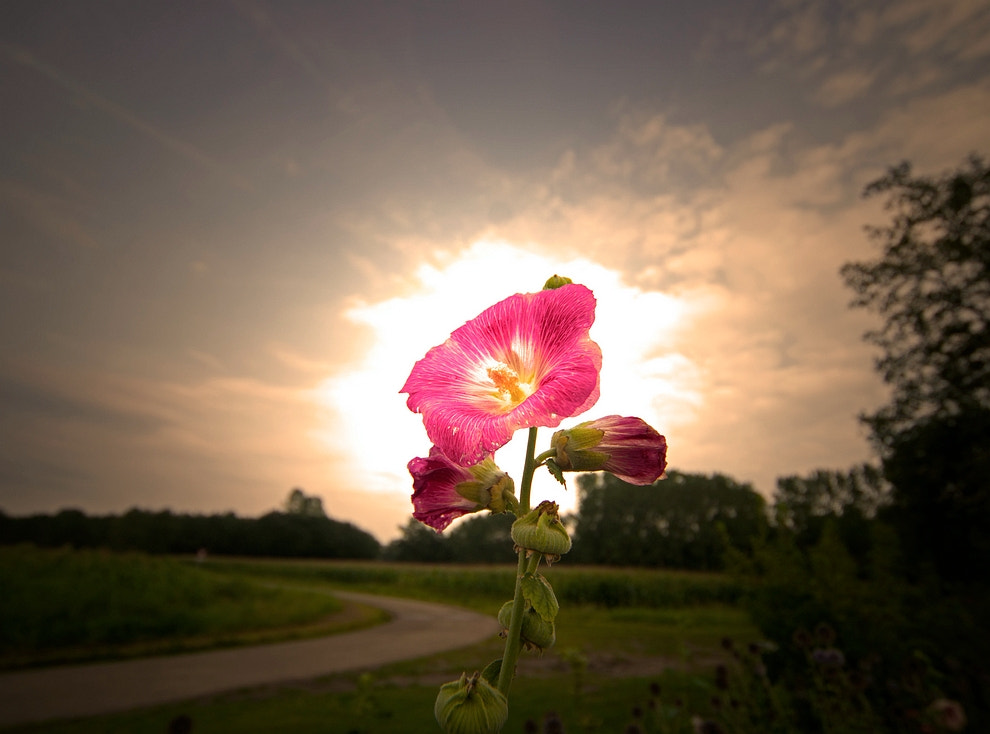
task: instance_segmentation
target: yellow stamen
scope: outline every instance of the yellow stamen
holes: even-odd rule
[[[510,401],[514,404],[519,404],[528,397],[520,386],[519,376],[510,368],[506,366],[499,366],[497,367],[488,368],[487,373],[489,377],[495,385],[501,397],[507,395]]]

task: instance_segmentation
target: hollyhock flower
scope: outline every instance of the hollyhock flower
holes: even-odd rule
[[[415,458],[409,462],[408,469],[413,478],[414,491],[412,497],[414,509],[413,517],[441,533],[455,518],[485,509],[498,513],[515,508],[514,481],[496,466],[493,460],[489,458],[471,467],[464,467],[454,463],[434,445],[428,458]]]
[[[595,297],[587,287],[567,283],[556,289],[510,296],[454,331],[448,340],[428,352],[415,366],[400,392],[408,393],[408,409],[422,414],[428,436],[451,460],[462,465],[474,465],[508,442],[517,428],[541,426],[556,427],[563,419],[583,413],[598,400],[601,351],[588,334],[594,319]]]
[[[554,460],[562,471],[606,471],[631,484],[642,485],[652,484],[663,475],[666,467],[666,438],[639,418],[612,415],[592,421],[582,423],[573,428],[555,432],[551,444],[556,453]]]

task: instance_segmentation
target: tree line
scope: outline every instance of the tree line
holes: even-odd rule
[[[350,523],[332,519],[323,514],[288,511],[274,511],[257,518],[238,517],[232,513],[202,515],[174,513],[168,510],[150,511],[135,508],[121,515],[90,516],[77,509],[66,509],[57,513],[15,517],[0,512],[0,544],[29,543],[45,547],[103,548],[116,551],[139,551],[156,554],[194,554],[201,551],[224,555],[300,558],[374,559],[379,557],[381,546],[374,536]]]

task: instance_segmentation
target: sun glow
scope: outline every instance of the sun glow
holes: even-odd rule
[[[596,320],[590,335],[602,348],[601,399],[589,412],[563,423],[562,427],[609,414],[640,416],[663,433],[672,422],[684,422],[698,403],[696,369],[676,348],[678,335],[686,328],[686,307],[679,299],[627,285],[618,273],[580,257],[565,263],[505,242],[480,241],[443,267],[424,265],[414,273],[414,294],[374,303],[356,302],[346,313],[348,320],[368,326],[375,338],[363,361],[351,371],[326,379],[316,396],[327,412],[324,440],[337,451],[344,450],[349,457],[353,481],[367,490],[411,493],[411,481],[405,466],[412,457],[428,455],[430,447],[420,416],[409,412],[399,391],[413,366],[432,347],[445,341],[453,330],[512,293],[539,291],[546,279],[557,272],[589,287],[597,297]],[[519,434],[495,455],[499,467],[515,477],[521,472],[526,440]],[[537,474],[534,497],[552,496],[566,510],[574,507],[575,492],[566,492],[543,472]],[[541,452],[555,429],[543,429],[537,446]]]

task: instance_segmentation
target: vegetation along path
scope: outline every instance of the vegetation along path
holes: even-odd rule
[[[498,633],[498,624],[493,617],[439,604],[349,592],[333,592],[342,599],[385,609],[393,618],[383,625],[328,637],[227,650],[125,661],[71,666],[0,674],[0,726],[54,719],[101,714],[191,698],[245,687],[310,678],[334,673],[373,668],[386,664],[472,645]]]

